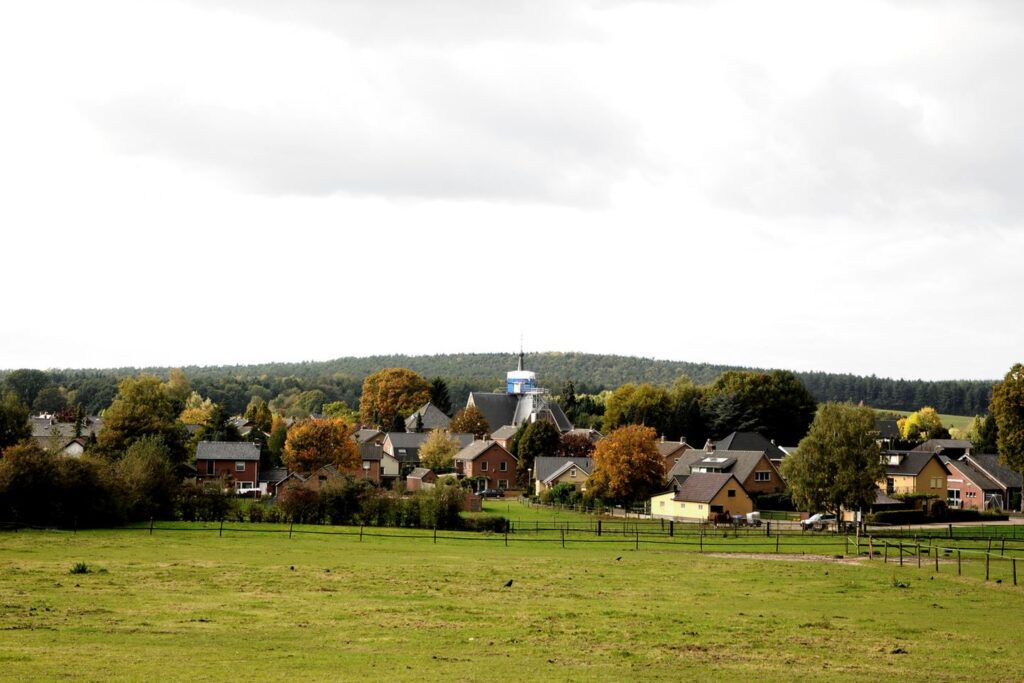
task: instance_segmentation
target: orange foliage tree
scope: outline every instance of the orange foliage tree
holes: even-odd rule
[[[385,368],[366,377],[363,383],[360,401],[360,417],[364,423],[378,425],[387,430],[391,429],[397,417],[409,415],[428,401],[430,396],[430,385],[425,378],[411,370],[403,368]]]
[[[455,414],[449,425],[450,431],[454,433],[473,434],[478,438],[483,438],[492,430],[483,414],[476,406],[469,406]]]
[[[288,431],[284,447],[283,458],[284,463],[291,471],[310,472],[330,463],[341,471],[358,469],[360,462],[360,452],[358,446],[352,437],[352,431],[349,425],[341,420],[324,419],[320,420],[307,420],[295,423]]]
[[[630,503],[646,499],[664,487],[664,472],[662,460],[655,444],[657,436],[655,429],[638,425],[628,425],[612,431],[608,436],[597,443],[592,457],[594,469],[588,483],[588,493],[602,500],[618,503]]]

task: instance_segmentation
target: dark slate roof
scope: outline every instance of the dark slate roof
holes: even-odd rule
[[[508,451],[492,440],[476,440],[462,448],[453,458],[457,460],[473,460],[492,447],[499,448],[507,453]]]
[[[904,502],[893,498],[889,496],[881,489],[876,489],[876,494],[875,499],[872,505],[877,506],[900,506],[904,504]]]
[[[893,440],[898,440],[902,438],[898,427],[898,420],[891,418],[876,418],[876,428],[879,434],[878,438]]]
[[[662,441],[660,440],[656,442],[657,450],[662,457],[670,457],[678,451],[693,449],[692,447],[684,441]]]
[[[390,441],[393,448],[419,448],[429,435],[425,432],[421,433],[409,432],[387,432],[387,439]]]
[[[471,392],[467,403],[476,406],[484,416],[492,433],[501,427],[508,425],[519,425],[535,416],[542,419],[547,414],[562,433],[569,431],[574,427],[557,403],[548,399],[542,394],[534,394],[512,395],[504,393]]]
[[[955,467],[964,477],[968,479],[978,487],[983,490],[1002,490],[1003,486],[980,470],[968,461],[964,460],[954,460],[945,455],[940,455],[940,460],[949,467]]]
[[[593,466],[593,458],[574,458],[541,456],[534,459],[534,478],[541,481],[547,480],[550,476],[569,463],[576,463],[577,466],[589,474],[592,470]]]
[[[414,479],[421,479],[428,474],[432,472],[432,470],[428,468],[417,467],[408,474],[407,478]]]
[[[412,432],[416,430],[416,421],[418,415],[422,416],[422,427],[423,431],[435,429],[448,429],[451,419],[438,408],[429,402],[409,416],[405,421],[406,430]]]
[[[578,434],[586,436],[593,444],[604,438],[604,435],[595,429],[589,428],[573,428],[566,433],[571,434]]]
[[[32,437],[38,440],[51,437],[55,430],[61,438],[69,439],[74,438],[74,422],[58,422],[53,418],[32,417],[30,420],[32,433]],[[102,419],[95,417],[90,417],[83,420],[81,433],[85,436],[92,434],[98,434],[102,428]]]
[[[669,479],[679,475],[691,475],[691,467],[697,466],[699,462],[709,456],[727,458],[735,461],[728,471],[736,477],[741,482],[746,481],[766,454],[761,450],[749,451],[732,450],[720,452],[709,452],[703,449],[693,449],[683,452],[668,473]]]
[[[758,432],[734,432],[715,443],[716,450],[760,451],[766,453],[770,459],[782,459],[786,453]]]
[[[381,445],[370,443],[363,443],[359,445],[361,460],[369,461],[376,460],[382,460],[383,456],[383,449]]]
[[[271,468],[260,472],[259,477],[259,482],[277,482],[284,478],[288,473],[287,468]]]
[[[518,429],[517,427],[510,425],[505,425],[492,432],[491,437],[496,440],[506,440],[512,437]]]
[[[1003,486],[1007,488],[1017,488],[1021,487],[1022,481],[1022,475],[1008,468],[999,462],[999,456],[994,454],[973,454],[969,456],[964,456],[968,461],[973,463],[980,469]]]
[[[713,453],[706,455],[702,458],[691,464],[691,469],[717,469],[725,472],[729,472],[737,462],[736,458]]]
[[[466,405],[472,404],[480,410],[488,424],[489,430],[496,430],[504,425],[513,425],[519,397],[503,393],[471,392]]]
[[[200,441],[197,447],[196,460],[234,460],[238,461],[251,460],[260,460],[260,450],[258,445],[252,442],[222,442]]]
[[[974,445],[968,440],[944,439],[929,439],[912,449],[914,452],[940,452],[944,450],[953,450],[966,451],[971,449]]]
[[[734,479],[733,475],[728,473],[699,473],[690,475],[681,485],[674,498],[678,501],[689,502],[708,503],[716,496],[729,481]]]
[[[887,465],[887,475],[917,476],[933,457],[937,457],[934,453],[930,452],[909,451],[904,454],[898,465]]]
[[[363,444],[376,438],[384,436],[384,432],[376,429],[363,428],[356,431],[353,436],[358,443]]]

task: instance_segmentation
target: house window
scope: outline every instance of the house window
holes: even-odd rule
[[[238,472],[244,472],[245,470],[245,462],[243,461],[236,461],[235,464],[235,471]]]
[[[939,477],[934,477],[930,479],[930,488],[936,489],[943,488],[942,479]]]
[[[503,472],[507,471],[508,469],[508,465],[507,461],[501,461],[499,464],[499,470]]]
[[[770,481],[771,477],[770,471],[756,471],[755,474],[755,482],[766,482]]]
[[[206,475],[213,475],[215,472],[215,464],[213,460],[206,460]]]
[[[967,493],[966,491],[966,497],[971,499],[976,498],[976,492],[972,491],[968,491]]]
[[[728,498],[729,497],[736,497],[736,490],[734,489],[729,489],[727,493]]]
[[[506,479],[499,479],[498,482],[498,488],[499,490],[503,490],[507,489],[508,485],[508,480]]]
[[[402,455],[406,454],[406,449],[404,448],[400,448],[397,450],[398,454]]]
[[[659,504],[660,507],[663,508],[665,507],[665,501],[660,501]]]
[[[895,480],[891,477],[887,477],[886,482],[886,491],[887,495],[893,494],[895,489]]]
[[[488,471],[488,462],[486,461],[482,461],[481,464],[481,471]]]
[[[570,470],[569,473],[570,478],[576,478],[576,469],[574,468]]]
[[[948,489],[948,496],[947,500],[950,507],[959,508],[961,504],[961,498],[959,489]]]

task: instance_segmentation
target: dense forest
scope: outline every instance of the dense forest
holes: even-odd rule
[[[337,359],[323,362],[277,363],[243,366],[183,367],[193,389],[234,413],[242,412],[254,396],[276,402],[276,407],[284,412],[295,402],[308,406],[341,400],[356,408],[364,377],[384,367],[406,367],[426,377],[442,377],[447,381],[453,405],[463,405],[470,390],[494,390],[503,386],[505,372],[516,367],[514,354],[449,354],[426,356],[395,355]],[[817,372],[795,373],[817,400],[849,400],[880,408],[915,410],[926,405],[935,407],[940,413],[966,415],[986,414],[994,381],[960,380],[937,381],[903,380]],[[697,384],[708,384],[725,371],[757,369],[623,356],[551,352],[526,355],[527,368],[537,373],[539,383],[557,393],[568,380],[572,381],[578,394],[596,394],[630,382],[669,386],[683,375]],[[112,402],[118,380],[144,372],[167,377],[170,368],[123,368],[104,370],[46,370],[48,384],[62,388],[64,395],[89,413],[97,413]],[[0,380],[13,374],[8,371],[0,373]]]

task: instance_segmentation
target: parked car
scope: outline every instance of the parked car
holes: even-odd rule
[[[482,498],[499,498],[504,496],[503,490],[495,489],[483,489],[475,493]]]
[[[830,524],[834,524],[837,520],[836,516],[823,513],[817,513],[800,522],[801,526],[804,530],[822,530],[827,529]]]

